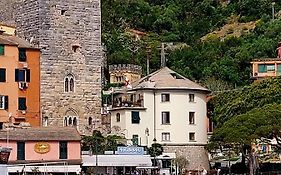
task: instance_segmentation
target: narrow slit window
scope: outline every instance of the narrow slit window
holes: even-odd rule
[[[66,10],[61,10],[61,15],[66,15],[64,14],[68,11]]]

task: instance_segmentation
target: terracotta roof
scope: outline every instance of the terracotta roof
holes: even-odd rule
[[[281,59],[279,58],[258,58],[254,59],[250,62],[252,63],[256,62],[260,62],[273,61],[281,61]]]
[[[1,34],[0,37],[0,44],[9,45],[13,45],[17,46],[21,48],[30,48],[39,49],[35,47],[25,40],[20,38],[16,36],[4,34]]]
[[[172,70],[167,67],[165,67],[145,77],[134,83],[133,84],[133,90],[136,89],[180,89],[199,90],[209,92],[209,90],[194,82],[188,79]]]
[[[36,127],[38,128],[33,128],[19,129],[17,128],[9,130],[8,132],[3,130],[0,131],[0,140],[6,140],[7,138],[7,132],[9,135],[9,140],[30,141],[80,141],[81,139],[80,135],[77,130],[73,127]]]

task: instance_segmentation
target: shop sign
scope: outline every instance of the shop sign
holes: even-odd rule
[[[117,147],[117,151],[116,154],[121,155],[144,155],[144,148],[142,147],[130,146],[132,147]]]

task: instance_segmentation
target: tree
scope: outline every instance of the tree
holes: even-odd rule
[[[153,161],[153,165],[155,166],[157,165],[156,158],[158,156],[162,154],[163,152],[163,148],[161,144],[157,143],[153,143],[151,146],[151,147],[148,148],[148,152],[151,157],[154,157]]]
[[[89,151],[89,150],[96,154],[103,154],[105,150],[106,151],[116,151],[118,145],[124,145],[124,138],[120,136],[116,135],[109,135],[105,137],[102,135],[100,131],[98,131],[94,130],[92,136],[83,136],[82,139],[82,150],[85,151]]]
[[[211,143],[208,145],[219,146],[228,145],[240,151],[245,158],[247,156],[249,164],[250,174],[254,174],[257,167],[256,154],[251,146],[258,141],[267,141],[274,138],[277,142],[276,148],[281,150],[281,103],[280,98],[281,94],[280,90],[281,84],[281,78],[275,78],[262,81],[241,89],[225,92],[214,97],[211,101],[211,103],[214,108],[213,115],[212,117],[216,123],[217,127],[211,139]]]
[[[156,157],[162,154],[163,152],[163,148],[161,144],[157,143],[153,143],[149,149],[148,147],[148,153],[149,153],[151,157]]]
[[[83,136],[82,139],[82,150],[85,151],[91,151],[95,154],[99,154],[103,153],[104,149],[104,144],[103,144],[105,140],[100,131],[94,130],[92,136]]]
[[[281,149],[281,141],[280,143],[281,135],[281,104],[269,104],[261,108],[257,108],[250,111],[244,114],[239,115],[234,117],[229,120],[221,127],[216,130],[213,136],[212,141],[219,141],[225,145],[226,144],[231,145],[239,149],[242,153],[246,153],[242,149],[245,148],[245,145],[248,145],[248,157],[250,173],[251,175],[254,174],[258,166],[257,160],[256,153],[254,149],[252,149],[251,145],[259,140],[264,140],[273,138],[277,140],[277,148]]]

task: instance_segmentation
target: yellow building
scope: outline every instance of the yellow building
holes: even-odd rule
[[[117,65],[109,65],[109,71],[110,79],[110,83],[125,83],[126,79],[131,83],[136,81],[140,79],[141,77],[142,71],[142,67],[137,65],[129,64],[119,64]]]

